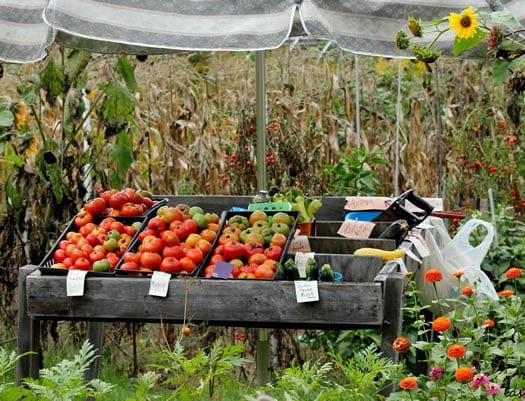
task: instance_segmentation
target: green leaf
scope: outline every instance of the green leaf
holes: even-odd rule
[[[14,117],[13,113],[9,110],[0,110],[0,127],[8,127],[13,125],[14,123]]]
[[[135,100],[133,96],[125,87],[118,83],[113,81],[103,86],[102,89],[106,95],[106,97],[98,112],[99,118],[104,125],[111,127],[121,127],[126,124],[128,120],[128,116],[132,115],[135,107]]]
[[[118,74],[123,78],[129,91],[134,93],[140,91],[134,75],[134,70],[127,57],[125,56],[120,56],[117,60],[117,64],[115,69]]]
[[[511,63],[509,61],[502,59],[498,59],[493,63],[492,74],[492,80],[494,86],[499,86],[505,84],[509,76]]]
[[[87,65],[91,58],[91,53],[87,51],[83,50],[72,50],[68,53],[67,60],[67,65],[66,70],[68,82],[72,83],[76,81],[78,76],[84,73]],[[83,85],[83,83],[79,83],[77,84]]]
[[[12,176],[10,176],[7,180],[5,184],[5,191],[7,196],[11,201],[12,206],[16,210],[20,208],[21,206],[21,196],[20,194],[16,189],[12,182]]]
[[[47,64],[45,68],[41,71],[40,76],[42,86],[47,92],[48,96],[48,100],[53,104],[58,96],[60,96],[63,92],[65,84],[65,76],[64,71],[62,66],[57,64],[52,58]]]
[[[488,20],[494,24],[509,26],[509,27],[516,26],[516,27],[520,25],[518,21],[508,10],[503,10],[505,11],[495,11],[488,14]]]
[[[12,155],[7,155],[4,157],[4,161],[5,160],[12,163],[18,167],[22,167],[24,164],[24,163],[23,159],[18,156],[14,154],[10,154]]]
[[[134,160],[133,155],[133,150],[129,138],[128,134],[125,132],[120,132],[116,138],[116,144],[111,148],[110,153],[111,159],[115,161],[117,165],[117,171],[120,177],[123,177],[127,172]]]
[[[464,51],[474,47],[475,46],[488,35],[488,33],[477,28],[475,35],[471,38],[467,39],[463,39],[456,36],[454,41],[453,50],[453,54],[455,58]]]

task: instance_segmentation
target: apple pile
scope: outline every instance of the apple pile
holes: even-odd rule
[[[160,207],[154,216],[147,221],[145,229],[138,234],[138,241],[130,250],[124,253],[121,264],[117,267],[117,271],[124,271],[128,274],[135,274],[139,275],[153,271],[181,274],[190,274],[197,268],[211,249],[219,228],[219,216],[215,213],[205,213],[201,207],[179,204],[175,206],[164,205]]]
[[[292,213],[280,212],[266,212],[262,210],[255,210],[251,212],[237,212],[226,216],[227,220],[224,224],[213,250],[212,255],[204,269],[203,276],[209,278],[213,277],[217,262],[225,262],[233,265],[230,278],[254,278],[269,279],[273,278],[277,267],[276,263],[280,262],[288,239],[291,234],[296,219]]]
[[[97,192],[99,196],[88,202],[83,206],[83,210],[95,216],[99,215],[118,216],[141,216],[159,202],[152,199],[152,194],[146,191],[136,190],[129,188],[121,190],[112,189],[106,190],[101,190]]]
[[[94,216],[85,211],[81,211],[74,219],[69,231],[60,239],[52,252],[53,263],[50,268],[72,269],[85,270],[99,272],[112,272],[144,223],[143,219],[132,222],[121,220],[117,217],[110,216],[102,219],[97,223]]]

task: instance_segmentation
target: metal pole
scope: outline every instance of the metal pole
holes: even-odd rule
[[[441,114],[439,82],[438,65],[437,61],[434,65],[435,91],[435,102],[437,125],[437,153],[437,169],[438,181],[437,196],[442,198],[443,194],[444,179],[443,174],[443,159],[442,126]]]
[[[267,179],[265,157],[266,159],[266,133],[267,121],[266,108],[265,75],[265,51],[257,51],[256,54],[256,134],[257,138],[256,147],[257,173],[257,185],[258,183],[257,193],[267,189]]]
[[[360,98],[359,65],[359,55],[356,53],[354,57],[355,61],[355,91],[356,113],[356,146],[358,149],[361,147],[360,128],[361,123],[360,120]]]
[[[267,179],[265,157],[266,159],[266,128],[267,126],[265,80],[265,51],[256,51],[256,129],[257,137],[256,150],[258,194],[262,190],[267,190]],[[269,329],[262,328],[258,330],[258,338],[256,348],[256,380],[258,386],[264,386],[271,382]]]

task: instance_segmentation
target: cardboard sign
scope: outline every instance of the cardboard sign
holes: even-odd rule
[[[386,210],[392,203],[393,199],[388,197],[378,197],[358,196],[353,197],[346,197],[346,203],[343,209],[350,211],[356,211],[375,210],[379,211]]]
[[[88,272],[85,270],[77,270],[73,269],[68,271],[66,285],[66,292],[67,296],[83,296],[84,294],[85,279]]]
[[[369,238],[376,224],[372,222],[361,221],[355,220],[347,220],[342,223],[338,230],[337,234],[347,238]]]
[[[311,248],[309,244],[308,237],[306,236],[299,235],[294,237],[291,241],[287,251],[288,253],[309,252],[311,251]]]

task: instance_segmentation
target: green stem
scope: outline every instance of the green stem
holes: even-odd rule
[[[438,35],[434,38],[430,44],[426,46],[427,49],[431,49],[432,47],[441,36],[446,32],[450,30],[450,28],[447,28],[442,31],[440,31]]]

